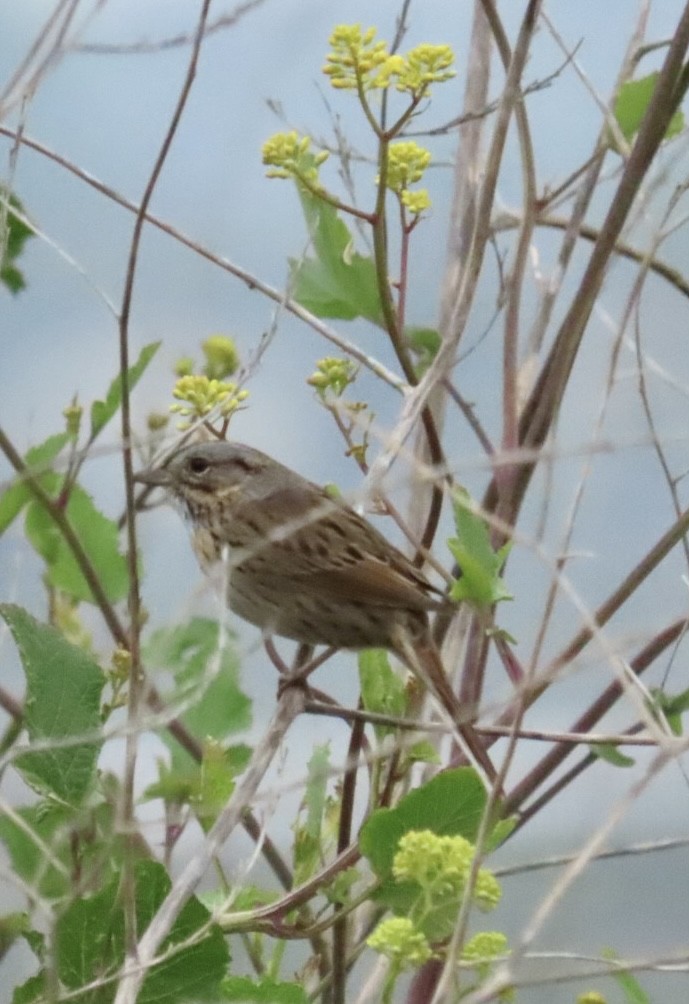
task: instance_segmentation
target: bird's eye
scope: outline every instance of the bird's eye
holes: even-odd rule
[[[205,473],[209,467],[208,461],[202,457],[197,456],[189,458],[188,464],[189,470],[194,474],[200,475]]]

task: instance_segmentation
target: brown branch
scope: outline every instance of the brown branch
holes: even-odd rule
[[[505,811],[508,814],[515,812],[540,784],[556,770],[572,751],[573,745],[568,744],[559,744],[544,757],[536,766],[512,791],[506,800]],[[686,617],[676,621],[654,637],[629,663],[633,673],[640,675],[671,645],[681,637],[688,627]],[[572,732],[588,732],[623,694],[622,682],[615,680],[603,692],[574,724]]]
[[[544,443],[558,410],[592,310],[603,283],[607,264],[645,176],[656,154],[678,105],[678,87],[682,77],[683,60],[689,43],[689,4],[682,14],[651,100],[576,294],[561,326],[520,420],[520,444],[535,449]],[[510,500],[509,510],[503,513],[503,518],[513,524],[536,465],[527,463],[521,467]],[[497,498],[497,483],[494,477],[484,500],[484,508],[494,512]]]
[[[614,245],[613,250],[615,254],[640,264],[647,264],[648,269],[667,281],[683,296],[689,298],[689,282],[680,271],[661,259],[654,256],[649,258],[647,253],[622,240],[617,240]],[[567,230],[572,222],[565,217],[554,215],[540,215],[536,217],[536,226],[562,230]],[[575,228],[577,236],[594,243],[599,239],[601,230],[591,225],[582,223]],[[502,216],[495,226],[497,230],[510,229],[517,224],[517,218],[508,219]]]

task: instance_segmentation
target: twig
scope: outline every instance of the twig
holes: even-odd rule
[[[130,662],[127,713],[129,722],[138,722],[143,686],[143,678],[140,655],[141,602],[139,584],[135,494],[133,475],[131,408],[129,388],[129,324],[141,239],[146,213],[177,131],[193,83],[211,0],[202,0],[193,46],[185,76],[169,126],[160,148],[137,211],[127,264],[119,321],[119,358],[120,364],[122,449],[126,504],[127,561],[129,581],[128,604],[131,629],[129,642]],[[125,740],[125,765],[118,816],[118,822],[126,842],[130,842],[136,833],[134,783],[139,736],[132,730]],[[125,947],[128,960],[137,956],[136,896],[133,855],[129,854],[124,857],[122,877],[122,893],[125,927]]]
[[[357,361],[398,392],[407,392],[407,383],[375,358],[364,352],[359,346],[342,336],[319,318],[295,301],[284,296],[284,292],[268,284],[252,273],[221,255],[215,254],[199,243],[152,213],[147,212],[142,215],[144,220],[207,260],[233,275],[245,284],[250,290],[257,290],[311,327],[320,335]],[[138,213],[138,206],[70,161],[38,142],[22,135],[20,142],[58,164],[122,207],[133,213]],[[0,124],[0,134],[16,140],[18,135],[15,131]]]
[[[611,808],[604,821],[586,842],[580,852],[568,866],[559,880],[543,899],[522,931],[518,941],[513,945],[509,959],[499,964],[494,973],[478,991],[469,994],[466,999],[467,1004],[481,1004],[494,999],[494,995],[514,982],[515,968],[524,957],[528,949],[556,906],[576,879],[599,853],[610,835],[671,758],[670,753],[664,750],[659,752],[642,776],[629,787],[625,795]]]

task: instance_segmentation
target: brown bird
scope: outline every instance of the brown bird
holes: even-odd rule
[[[448,601],[409,560],[354,510],[272,458],[243,444],[220,441],[186,446],[164,465],[137,473],[136,481],[165,488],[191,528],[193,548],[202,567],[207,574],[222,569],[229,608],[259,628],[267,635],[277,634],[305,644],[348,649],[383,648],[394,652],[432,691],[456,724],[461,720],[457,700],[445,676],[440,657],[430,635],[429,612],[447,607]],[[475,758],[492,777],[495,771],[479,739],[469,725],[456,725]]]

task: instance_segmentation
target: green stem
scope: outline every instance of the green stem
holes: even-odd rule
[[[294,170],[293,176],[309,193],[332,206],[337,210],[343,212],[360,219],[372,225],[374,224],[375,220],[373,215],[348,204],[343,202],[323,188],[315,184],[303,174],[299,170]]]

